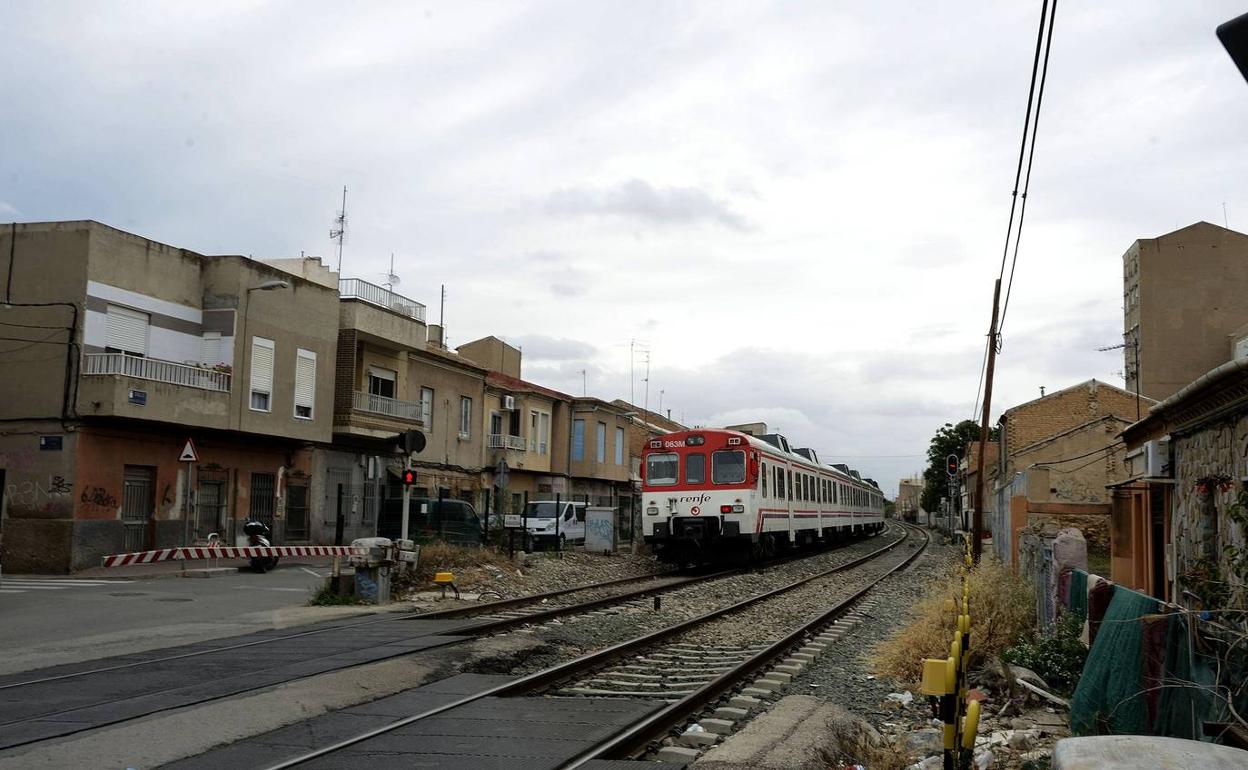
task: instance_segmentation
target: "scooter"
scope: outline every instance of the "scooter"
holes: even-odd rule
[[[248,538],[248,546],[253,547],[270,547],[271,543],[268,536],[271,534],[269,528],[261,522],[252,520],[245,523],[242,529]],[[262,574],[276,567],[279,559],[275,556],[257,556],[250,559],[250,566],[254,571]]]

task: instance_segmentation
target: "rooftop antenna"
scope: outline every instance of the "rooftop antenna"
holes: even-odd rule
[[[400,277],[395,273],[394,264],[394,253],[391,251],[390,260],[390,266],[389,271],[386,275],[386,286],[387,290],[392,291],[394,285],[400,283]]]
[[[659,392],[659,400],[658,413],[661,414],[663,413],[663,398],[665,390],[661,388]]]
[[[646,365],[644,382],[645,382],[644,410],[647,415],[647,420],[651,419],[651,418],[648,408],[648,397],[650,365],[650,352],[647,348],[645,352],[646,356],[645,361]]]
[[[1040,393],[1041,397],[1045,397],[1045,386],[1041,385],[1043,386],[1039,386]]]
[[[583,369],[579,371],[582,375],[583,383],[583,396],[587,396],[587,369]]]
[[[341,277],[343,245],[347,221],[347,213],[346,204],[347,188],[344,184],[343,190],[342,207],[334,221],[335,228],[330,230],[330,238],[337,241],[337,271]]]
[[[1227,216],[1227,203],[1223,201],[1222,205],[1224,217],[1224,227],[1229,230],[1229,224]]]

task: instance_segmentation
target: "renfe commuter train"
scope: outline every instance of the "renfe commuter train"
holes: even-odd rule
[[[878,532],[884,527],[884,498],[876,483],[843,465],[823,466],[813,450],[792,448],[780,434],[752,435],[732,429],[696,429],[652,438],[643,452],[642,507],[643,537],[664,560],[676,562],[696,561],[723,555],[767,556],[790,546],[808,545]]]

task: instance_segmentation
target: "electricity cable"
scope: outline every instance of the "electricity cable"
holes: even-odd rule
[[[1023,227],[1037,135],[1047,75],[1055,19],[1057,0],[1052,0],[1052,7],[1050,12],[1042,66],[1030,141],[1018,223],[1005,298],[998,323],[998,336],[1002,333],[1009,304]]]

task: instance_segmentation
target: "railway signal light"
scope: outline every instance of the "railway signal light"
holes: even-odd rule
[[[406,469],[401,472],[401,479],[403,486],[408,487],[416,485],[416,472],[410,469]]]
[[[959,463],[958,455],[950,453],[946,459],[946,470],[949,477],[953,478],[958,475]]]

